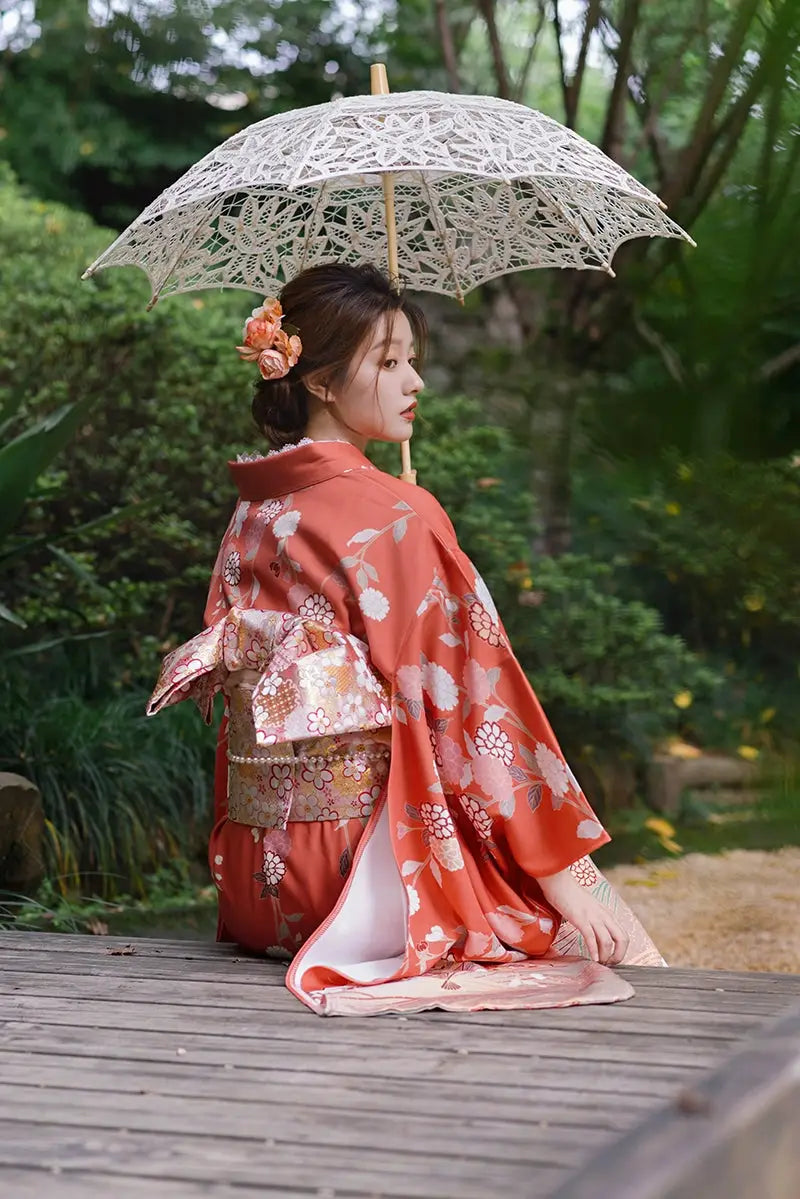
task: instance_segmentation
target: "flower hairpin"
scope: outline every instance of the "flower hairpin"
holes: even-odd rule
[[[242,360],[256,362],[265,381],[283,378],[297,362],[302,351],[302,342],[296,333],[287,333],[282,327],[284,315],[280,302],[274,298],[267,298],[261,306],[255,309],[245,323],[243,333],[243,345],[236,346]]]

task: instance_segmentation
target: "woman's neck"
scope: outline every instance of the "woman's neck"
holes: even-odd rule
[[[347,442],[353,445],[363,453],[367,444],[367,439],[356,433],[338,419],[329,405],[321,405],[310,413],[304,436],[316,441],[340,441]]]

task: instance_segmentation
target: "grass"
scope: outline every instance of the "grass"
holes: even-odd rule
[[[672,831],[668,833],[660,827],[660,819],[644,806],[620,811],[609,817],[607,826],[613,840],[593,855],[601,869],[618,864],[639,863],[672,858],[688,853],[715,854],[735,849],[768,850],[800,845],[800,785],[790,781],[766,791],[756,804],[716,806],[703,802],[690,792],[685,796],[678,814],[667,821]],[[669,842],[674,842],[678,849],[670,849]]]

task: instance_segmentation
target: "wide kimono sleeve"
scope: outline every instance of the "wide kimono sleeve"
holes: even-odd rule
[[[497,957],[511,949],[535,956],[546,952],[558,930],[559,916],[547,904],[536,880],[565,869],[609,840],[565,760],[537,698],[511,648],[487,587],[465,554],[434,535],[417,554],[416,573],[428,570],[428,585],[395,653],[392,669],[392,755],[387,804],[396,863],[407,892],[410,935],[408,950],[421,970],[444,949],[457,957]]]

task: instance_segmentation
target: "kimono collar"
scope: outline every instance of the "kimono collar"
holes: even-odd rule
[[[376,469],[359,449],[347,442],[311,441],[270,456],[248,461],[228,462],[229,471],[243,501],[257,501],[279,497],[354,470],[372,470]]]

